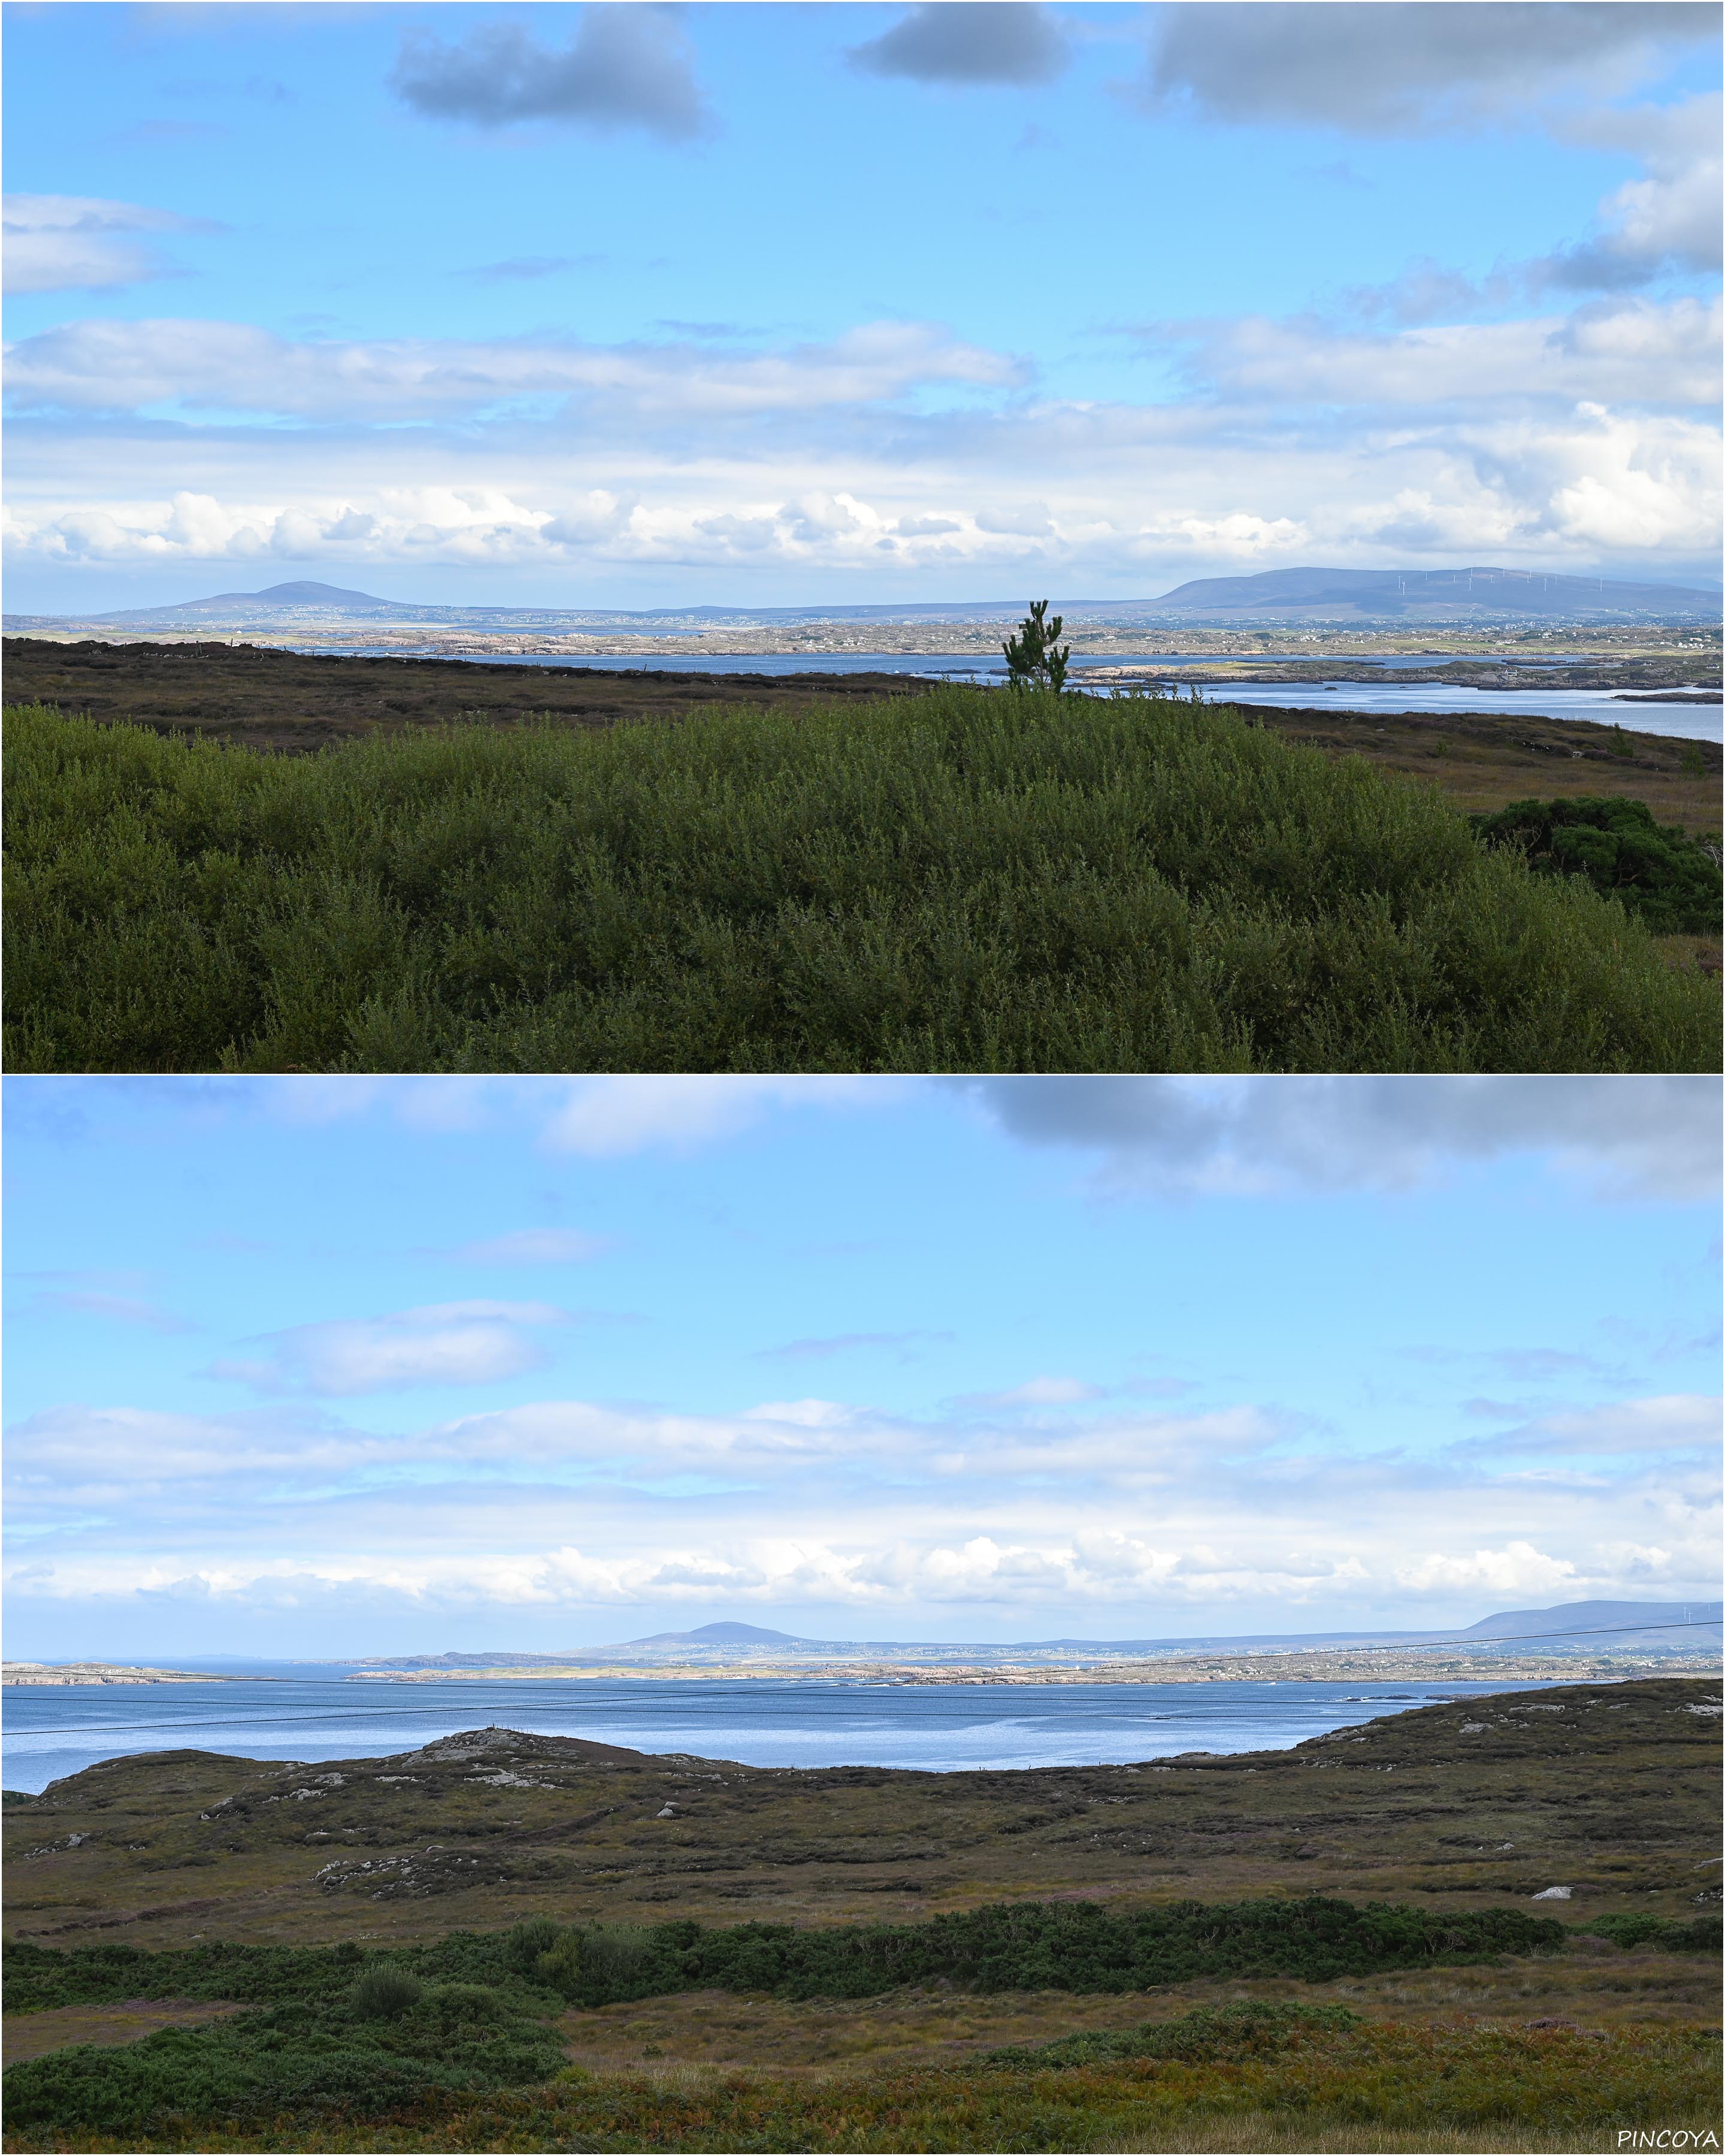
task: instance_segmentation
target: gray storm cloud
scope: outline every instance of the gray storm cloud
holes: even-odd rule
[[[933,3],[914,6],[883,36],[850,49],[851,64],[865,72],[946,85],[1028,85],[1050,81],[1064,71],[1070,56],[1067,40],[1051,10],[1030,1],[963,0],[963,5],[933,0]]]
[[[1422,1183],[1457,1164],[1527,1153],[1553,1155],[1604,1195],[1675,1200],[1704,1197],[1717,1186],[1720,1169],[1720,1081],[1707,1077],[1371,1077],[1191,1080],[1128,1076],[950,1081],[977,1098],[1009,1133],[1027,1142],[1092,1147],[1116,1156],[1127,1169],[1168,1188],[1308,1189],[1396,1188]]]
[[[1468,6],[1438,0],[1318,0],[1318,5],[1242,0],[1222,8],[1204,0],[1162,8],[1154,22],[1140,101],[1152,110],[1188,101],[1214,118],[1236,123],[1327,126],[1368,136],[1431,131],[1528,111],[1544,100],[1574,91],[1613,92],[1632,87],[1660,48],[1706,42],[1719,35],[1719,12],[1712,6],[1649,0],[1536,0]]]
[[[602,130],[634,128],[675,142],[697,140],[714,131],[714,121],[697,82],[680,28],[666,10],[619,2],[584,9],[570,44],[560,49],[541,44],[526,27],[511,22],[485,22],[451,44],[418,27],[406,31],[390,80],[396,95],[422,116],[494,127],[536,121],[561,122]]]

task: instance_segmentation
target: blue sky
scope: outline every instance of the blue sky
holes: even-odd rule
[[[7,164],[11,399],[9,607],[90,608],[316,576],[397,597],[493,603],[778,603],[1014,595],[1039,581],[1074,596],[1147,596],[1189,576],[1322,560],[1374,567],[1490,561],[1681,580],[1715,568],[1718,12],[1652,1],[1308,4],[851,6],[74,5],[9,7]]]
[[[1708,1080],[712,1080],[8,1081],[9,1653],[18,1656],[362,1653],[589,1645],[727,1616],[836,1637],[986,1639],[1451,1624],[1582,1597],[1716,1594],[1718,1086]]]

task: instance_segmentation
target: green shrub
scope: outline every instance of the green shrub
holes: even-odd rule
[[[218,2139],[225,2120],[277,2120],[333,2113],[359,2122],[457,2092],[543,2087],[563,2064],[536,1958],[568,1945],[574,1929],[551,1924],[552,1948],[536,1923],[488,1935],[457,1932],[419,1948],[403,1947],[353,1980],[352,1954],[325,1948],[249,1948],[218,1943],[179,1949],[12,1948],[11,2010],[138,1995],[249,1999],[264,2004],[203,2027],[174,2027],[122,2048],[75,2047],[12,2067],[4,2077],[13,2133],[35,2128],[171,2137],[171,2121],[198,2119]],[[1122,1910],[1096,1904],[1009,1903],[909,1925],[590,1927],[581,1932],[578,1995],[588,2004],[708,1987],[790,1998],[861,1997],[942,1978],[962,1990],[1122,1993],[1204,1979],[1282,1976],[1315,1981],[1378,1970],[1455,1964],[1558,1948],[1571,1934],[1561,1922],[1511,1908],[1456,1912],[1315,1897]],[[1286,2064],[1293,2078],[1358,2054],[1359,2117],[1400,2117],[1403,2067],[1373,2067],[1373,2046],[1440,2041],[1440,2033],[1363,2025],[1344,2008],[1249,2002],[997,2053],[983,2066],[1009,2071],[1244,2073]],[[1477,2117],[1495,2117],[1516,2105],[1496,2096],[1544,2057],[1545,2036],[1461,2030],[1441,2040],[1486,2049],[1463,2072]],[[1717,1928],[1634,1915],[1596,1917],[1584,1928],[1631,1943],[1699,1947],[1690,1931]],[[413,1982],[418,1997],[384,2015],[361,2005],[362,1987],[383,1977]],[[525,2141],[514,2138],[438,2145],[593,2146],[580,2128],[536,2143]],[[885,2147],[1091,2145],[1046,2140],[891,2142]],[[726,2142],[727,2147],[809,2147],[787,2127],[786,2139]],[[685,2143],[654,2138],[649,2145],[703,2147],[697,2121]]]
[[[505,1949],[511,1965],[526,1974],[537,1984],[566,1999],[575,1999],[581,1988],[583,1963],[582,1933],[574,1928],[563,1926],[547,1917],[536,1917],[516,1925],[506,1937]]]
[[[14,2014],[139,1997],[316,2002],[334,2009],[349,2007],[358,1950],[350,1943],[331,1948],[261,1947],[218,1940],[157,1953],[117,1942],[63,1951],[18,1941],[7,1946],[7,2005]],[[444,1961],[455,1962],[472,1934],[450,1933],[439,1949]],[[410,1949],[391,1958],[397,1969],[421,1958]],[[448,1974],[468,1973],[450,1965]]]
[[[495,2023],[503,2009],[496,1989],[482,1984],[457,1983],[438,1986],[424,1995],[424,2012],[440,2024]]]
[[[596,1926],[578,1930],[536,1920],[510,1932],[452,1932],[439,1942],[392,1950],[388,1969],[438,1989],[486,1987],[506,2011],[544,2011],[544,1989],[593,2004],[706,1987],[788,1996],[869,1997],[900,1986],[945,1979],[963,1990],[1058,1989],[1070,1992],[1132,1992],[1156,1984],[1240,1974],[1325,1979],[1374,1970],[1467,1963],[1503,1954],[1556,1952],[1570,1935],[1562,1922],[1514,1908],[1456,1912],[1382,1902],[1356,1905],[1336,1897],[1271,1898],[1209,1905],[1194,1901],[1119,1910],[1090,1903],[1005,1902],[910,1925],[855,1924],[800,1928],[754,1923],[711,1929],[690,1921],[655,1927]],[[208,1998],[278,2003],[283,2011],[352,2018],[354,1990],[351,1964],[337,1949],[259,1948],[221,1943],[157,1952],[107,1945],[66,1950],[19,1943],[8,1949],[8,1999],[13,2012],[143,1996]],[[572,1945],[568,1981],[547,1982],[539,1967],[539,1952],[561,1954]],[[407,2013],[414,2027],[436,2018],[434,1992]],[[546,1923],[556,1943],[536,1952],[531,1969],[522,1957]]]
[[[902,1927],[862,1926],[803,1930],[762,1923],[706,1933],[694,1924],[661,1928],[669,1948],[658,1985],[665,1989],[711,1986],[793,1997],[857,1997],[944,1978],[963,1989],[984,1993],[1022,1989],[1117,1994],[1209,1977],[1288,1975],[1314,1981],[1381,1969],[1487,1960],[1502,1953],[1554,1952],[1567,1936],[1560,1922],[1510,1909],[1447,1913],[1381,1902],[1363,1906],[1317,1896],[1217,1904],[1183,1902],[1124,1912],[1091,1903],[1007,1903]]]
[[[1596,891],[1617,899],[1656,933],[1717,933],[1721,922],[1722,879],[1717,841],[1689,838],[1680,828],[1658,826],[1646,804],[1633,799],[1581,797],[1520,800],[1494,814],[1469,819],[1486,845],[1517,850],[1538,874],[1584,879]]]
[[[3,2077],[11,2126],[85,2124],[118,2131],[188,2116],[208,2119],[252,2118],[345,2107],[374,2115],[438,2092],[485,2090],[542,2082],[562,2064],[562,2047],[536,2017],[478,1986],[444,1986],[387,2019],[362,2019],[347,2001],[333,2010],[298,2001],[199,2026],[166,2029],[131,2045],[114,2048],[80,2046],[13,2066]]]
[[[386,1964],[369,1969],[356,1981],[350,1994],[355,2013],[362,2020],[397,2019],[419,2001],[424,1989],[417,1979],[398,1968]]]
[[[565,1999],[575,1999],[581,1989],[584,1970],[579,1937],[571,1933],[557,1945],[537,1955],[532,1966],[536,1979]]]
[[[1606,1913],[1576,1928],[1580,1934],[1596,1934],[1625,1948],[1651,1944],[1668,1952],[1720,1952],[1722,1945],[1721,1915],[1716,1912],[1692,1919],[1667,1919],[1649,1912]]]
[[[522,1970],[533,1970],[540,1957],[553,1951],[567,1935],[566,1928],[547,1917],[528,1919],[514,1926],[505,1938],[506,1952],[513,1964]]]
[[[1095,2065],[1111,2061],[1170,2058],[1190,2064],[1214,2064],[1276,2056],[1301,2044],[1362,2026],[1362,2016],[1344,2007],[1247,2001],[1219,2008],[1201,2008],[1168,2021],[1149,2023],[1136,2030],[1087,2032],[1034,2046],[1004,2046],[984,2054],[985,2062],[1036,2067]]]
[[[358,2083],[369,2062],[332,2060],[311,2099],[261,2118],[228,2109],[116,2127],[9,2118],[8,2148],[116,2151],[360,2150],[818,2151],[844,2156],[917,2150],[1021,2152],[1203,2147],[1582,2148],[1613,2146],[1654,2117],[1671,2146],[1693,2128],[1692,2148],[1717,2138],[1717,2034],[1646,2022],[1599,2032],[1459,2020],[1413,2026],[1274,2007],[1192,2015],[1150,2028],[935,2066],[790,2076],[763,2072],[676,2077],[564,2069],[536,2086],[468,2094],[424,2090],[403,2108],[398,2086],[384,2080],[347,2102],[331,2094],[348,2076]]]
[[[591,1928],[583,1932],[578,1942],[578,1964],[586,1986],[607,1992],[630,1989],[653,1969],[659,1957],[660,1939],[652,1930],[639,1926],[616,1925]]]
[[[789,716],[734,711],[593,733],[472,726],[363,741],[316,757],[262,757],[26,707],[7,729],[8,1066],[13,1070],[839,1070],[1504,1071],[1717,1069],[1719,1009],[1713,983],[1671,967],[1615,901],[1472,835],[1432,789],[1290,743],[1228,711],[1175,701],[942,689],[870,708]]]

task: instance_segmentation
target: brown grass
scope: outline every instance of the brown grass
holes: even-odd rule
[[[219,2001],[162,1999],[126,2001],[120,2004],[66,2007],[28,2015],[8,2015],[0,2028],[0,2043],[3,2043],[3,2062],[6,2066],[71,2046],[113,2046],[131,2043],[162,2028],[193,2026],[244,2010],[240,2005]]]
[[[1414,1710],[1287,1751],[1146,1765],[933,1774],[885,1768],[778,1769],[665,1759],[561,1740],[497,1738],[497,1760],[320,1763],[347,1779],[311,1803],[263,1801],[307,1779],[298,1769],[193,1751],[144,1754],[85,1771],[7,1814],[8,1927],[13,1935],[69,1947],[121,1939],[156,1948],[216,1935],[268,1943],[430,1939],[457,1927],[491,1930],[529,1914],[624,1922],[902,1922],[1004,1899],[1071,1895],[1138,1903],[1289,1893],[1426,1901],[1437,1908],[1520,1905],[1547,1886],[1571,1885],[1570,1920],[1621,1910],[1687,1917],[1718,1893],[1718,1721],[1687,1711],[1719,1692],[1717,1678],[1591,1683]],[[469,1778],[502,1763],[506,1751],[543,1787],[498,1788]],[[413,1857],[410,1882],[373,1880],[358,1865],[401,1853]],[[352,1871],[334,1890],[318,1873],[339,1857]],[[384,1785],[373,1777],[405,1770],[423,1779]],[[1461,1735],[1470,1717],[1490,1722],[1482,1735]]]
[[[398,732],[475,716],[503,726],[542,712],[574,727],[603,727],[627,720],[671,719],[726,702],[776,711],[921,694],[930,685],[897,674],[788,675],[652,673],[388,657],[319,656],[227,644],[118,645],[13,638],[4,640],[8,701],[49,703],[104,721],[120,719],[275,752],[303,753],[373,732]],[[1635,706],[1624,706],[1623,732],[1632,753],[1616,755],[1609,725],[1550,719],[1511,708],[1452,714],[1368,714],[1327,708],[1241,706],[1249,719],[1304,743],[1430,780],[1461,808],[1495,810],[1519,798],[1579,793],[1645,799],[1659,821],[1693,831],[1720,828],[1721,746],[1635,731]]]
[[[1316,1984],[1284,1978],[1182,1984],[1146,1994],[1078,1995],[1052,1992],[978,1995],[910,1990],[872,2001],[753,1999],[712,1990],[566,2013],[558,2022],[573,2062],[597,2071],[688,2068],[768,2071],[795,2076],[864,2065],[881,2071],[956,2064],[996,2046],[1043,2043],[1086,2030],[1123,2029],[1242,1999],[1345,2006],[1378,2021],[1428,2026],[1481,2019],[1515,2023],[1552,2018],[1598,2030],[1711,2023],[1718,2009],[1717,1965],[1702,1957],[1615,1949],[1597,1941],[1557,1957],[1508,1958],[1499,1966],[1388,1973]]]

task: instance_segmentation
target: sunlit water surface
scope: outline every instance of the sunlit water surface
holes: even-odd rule
[[[1417,656],[1381,660],[1384,681],[1293,682],[1203,687],[1209,701],[1383,713],[1419,712],[1436,716],[1480,711],[1620,724],[1630,730],[1681,738],[1719,742],[1725,734],[1725,706],[1647,704],[1623,701],[1613,690],[1565,689],[1498,690],[1474,686],[1427,683],[1396,684],[1397,669],[1430,665],[1430,659]],[[973,656],[813,652],[801,654],[682,654],[669,657],[484,654],[449,654],[475,664],[592,668],[602,670],[782,675],[809,673],[898,673],[916,677],[998,686],[1004,679],[1004,668]],[[1085,680],[1094,670],[1137,665],[1116,656],[1072,661],[1070,685],[1099,694],[1110,693],[1106,680]],[[1214,654],[1159,655],[1145,664],[1145,673],[1178,678],[1182,666],[1214,658]],[[298,648],[315,652],[327,647],[309,644]]]
[[[490,1725],[768,1766],[881,1765],[934,1771],[1138,1762],[1187,1752],[1230,1753],[1285,1748],[1324,1732],[1442,1700],[1510,1689],[1501,1682],[1414,1684],[1217,1681],[1172,1685],[887,1686],[752,1679],[444,1681],[412,1685],[343,1678],[331,1672],[154,1686],[6,1687],[5,1786],[32,1792],[105,1758],[182,1748],[249,1758],[309,1761],[403,1753],[454,1732]]]

